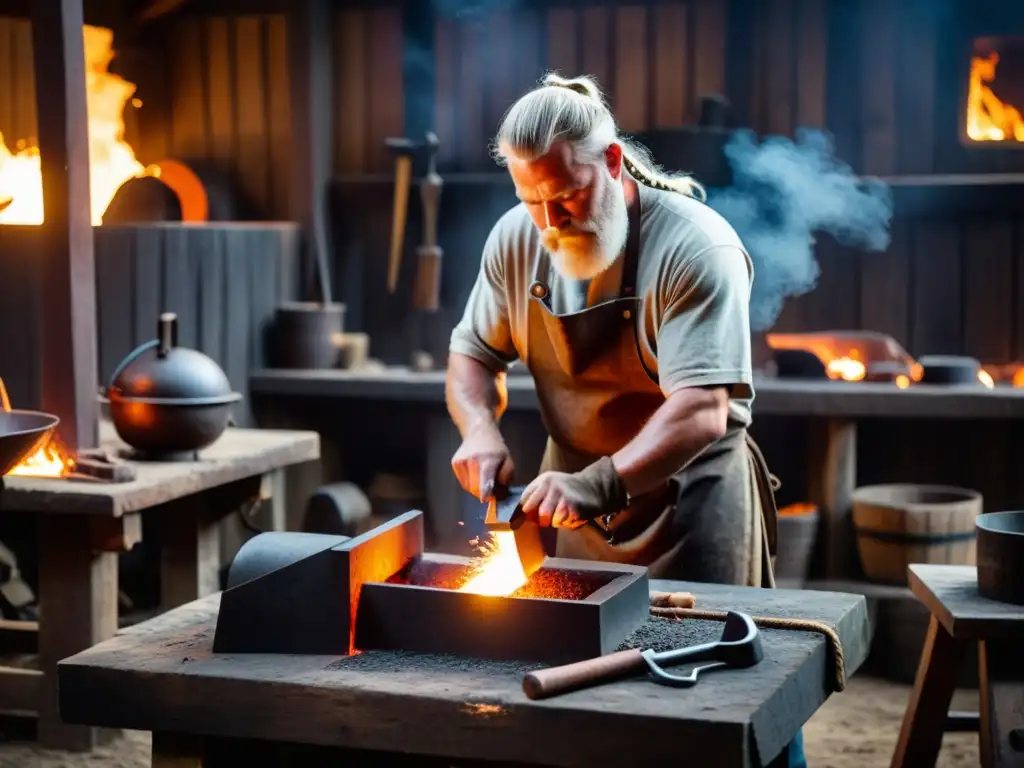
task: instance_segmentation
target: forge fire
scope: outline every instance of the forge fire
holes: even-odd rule
[[[129,102],[134,109],[142,106],[142,101],[134,97],[136,85],[108,71],[115,55],[112,30],[85,25],[83,32],[84,37],[88,123],[91,215],[93,225],[101,225],[104,212],[119,187],[130,178],[145,175],[159,175],[159,167],[144,167],[136,158],[134,150],[124,139],[125,128],[124,111]],[[7,204],[0,211],[0,224],[40,225],[44,219],[41,170],[39,150],[31,137],[5,137],[0,133],[0,205]]]
[[[973,142],[1024,142],[1024,118],[1021,111],[1024,107],[1024,38],[981,39],[975,42],[970,67],[965,130],[967,137]]]
[[[7,474],[14,476],[49,478],[62,478],[69,477],[74,471],[76,467],[76,461],[61,443],[55,433],[36,452],[24,459]],[[2,378],[0,378],[0,411],[11,412],[12,408],[8,394]]]

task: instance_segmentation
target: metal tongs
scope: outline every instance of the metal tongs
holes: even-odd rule
[[[721,637],[718,641],[661,652],[631,649],[557,667],[530,672],[524,678],[523,689],[529,699],[541,699],[633,675],[647,668],[654,682],[675,687],[689,687],[695,685],[701,673],[718,668],[747,668],[755,665],[763,659],[763,650],[759,630],[749,615],[735,611],[728,611]],[[710,661],[695,667],[687,675],[676,675],[666,672],[664,667]]]
[[[695,685],[700,673],[721,667],[744,668],[756,665],[764,658],[759,630],[749,615],[729,610],[721,638],[717,641],[658,653],[648,648],[641,653],[654,681],[666,685],[678,687],[689,687]],[[665,671],[664,666],[676,666],[711,660],[711,663],[696,666],[686,675],[674,675]]]

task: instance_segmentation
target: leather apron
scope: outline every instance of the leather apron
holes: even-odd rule
[[[664,487],[631,499],[628,509],[578,529],[558,531],[556,555],[564,557],[646,565],[652,578],[774,587],[771,557],[774,553],[777,516],[774,494],[777,484],[744,427],[731,426],[727,434],[671,478]],[[630,441],[665,400],[655,376],[650,375],[639,350],[637,326],[640,303],[635,294],[640,245],[640,195],[630,210],[630,226],[618,297],[574,313],[555,315],[551,308],[550,288],[552,272],[548,254],[542,249],[529,294],[527,364],[535,382],[541,414],[549,436],[541,471],[578,471],[602,456],[612,455]]]

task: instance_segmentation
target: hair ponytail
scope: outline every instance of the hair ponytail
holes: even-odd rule
[[[552,71],[543,77],[539,86],[522,97],[511,106],[502,119],[492,150],[492,155],[499,164],[503,164],[506,152],[529,159],[545,155],[556,141],[568,141],[582,161],[596,161],[612,143],[621,144],[623,151],[623,164],[627,172],[637,181],[649,187],[705,200],[705,191],[698,182],[686,174],[665,172],[653,160],[649,151],[639,143],[620,135],[614,118],[595,79],[585,76],[567,79]]]

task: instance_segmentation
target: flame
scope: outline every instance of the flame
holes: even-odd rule
[[[118,188],[129,178],[144,175],[160,175],[156,167],[146,168],[136,159],[133,149],[124,140],[124,107],[131,99],[133,108],[141,106],[141,101],[132,98],[137,86],[106,70],[113,58],[113,31],[104,28],[85,26],[84,30],[90,171],[90,196],[92,224],[102,224],[102,216]],[[0,201],[11,201],[0,213],[0,224],[40,224],[44,219],[42,185],[39,150],[30,140],[18,139],[12,152],[0,133]]]
[[[1015,141],[1024,142],[1024,118],[1018,109],[1001,101],[987,84],[994,80],[999,59],[999,53],[992,51],[986,57],[972,56],[966,112],[966,132],[968,137],[974,141]]]
[[[865,378],[866,372],[866,366],[861,361],[857,360],[854,352],[854,356],[846,356],[834,359],[829,361],[826,366],[826,373],[832,380],[859,381]]]
[[[74,460],[54,434],[48,442],[43,445],[32,455],[24,459],[15,467],[6,474],[13,476],[56,478],[67,477],[73,472],[75,465]],[[5,413],[13,411],[3,379],[0,377],[0,406]]]
[[[1016,369],[1013,373],[1011,381],[1014,387],[1024,387],[1024,365]]]
[[[510,594],[528,581],[520,560],[514,532],[503,531],[492,534],[492,538],[481,548],[483,555],[470,579],[458,591],[489,596],[504,596]]]

